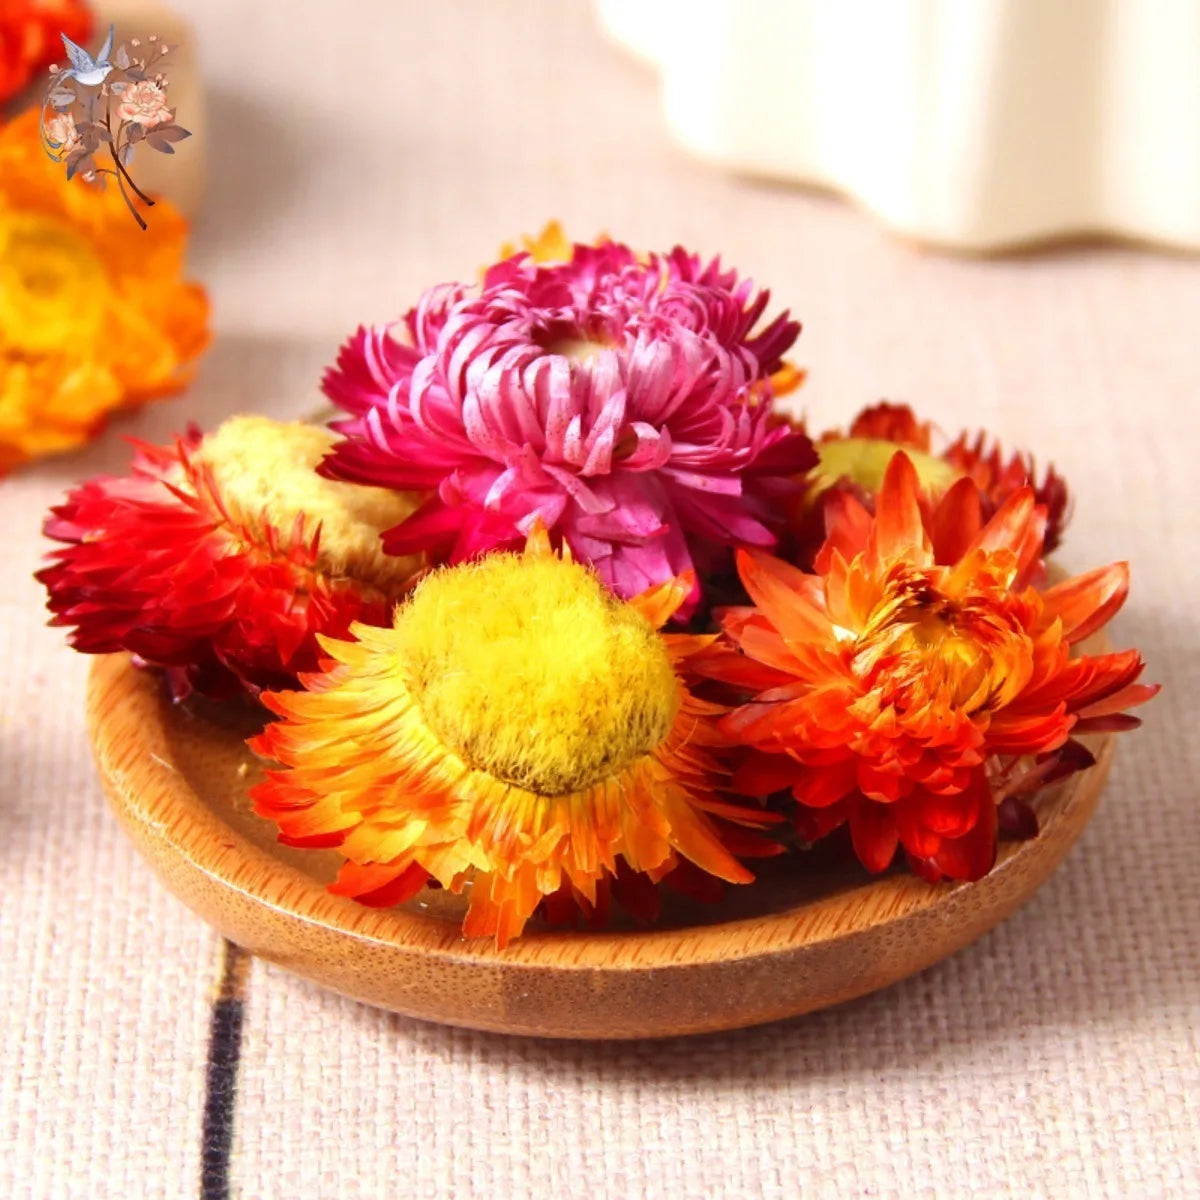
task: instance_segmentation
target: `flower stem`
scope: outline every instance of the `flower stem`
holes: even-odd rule
[[[137,210],[126,191],[122,176],[123,172],[113,172],[106,169],[104,173],[113,174],[117,181],[122,197],[131,213],[143,231],[147,230],[147,223]],[[114,152],[114,160],[120,168],[120,165]]]
[[[139,198],[149,207],[153,207],[156,202],[140,190],[120,160],[112,133],[110,115],[106,108],[104,124],[110,135],[109,147],[111,156],[119,174]],[[145,229],[145,224],[139,216],[139,221]]]

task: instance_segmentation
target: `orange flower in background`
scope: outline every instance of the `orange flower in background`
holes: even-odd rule
[[[565,263],[570,261],[573,253],[573,242],[566,234],[560,222],[550,219],[536,236],[522,235],[519,246],[512,242],[504,242],[497,253],[500,260],[508,259],[523,251],[528,254],[533,262],[539,264]],[[594,242],[598,245],[610,240],[601,234]],[[487,267],[481,269],[481,275],[486,273]]]
[[[1136,683],[1145,665],[1136,650],[1087,657],[1072,648],[1107,623],[1125,601],[1129,576],[1124,563],[1094,571],[1039,592],[1030,583],[1039,567],[1046,515],[1027,486],[1012,494],[987,522],[980,515],[986,499],[969,478],[954,484],[930,511],[922,511],[916,468],[903,452],[890,459],[872,514],[848,491],[830,497],[830,535],[813,576],[758,552],[740,552],[739,573],[755,607],[729,610],[723,621],[732,645],[709,656],[704,671],[753,697],[721,722],[725,734],[752,750],[734,777],[734,791],[765,796],[790,787],[799,806],[798,827],[811,841],[846,823],[859,859],[873,872],[887,868],[900,845],[914,870],[928,878],[975,879],[987,872],[996,857],[998,806],[1091,761],[1075,735],[1137,725],[1124,710],[1148,700],[1158,689]]]
[[[985,518],[991,515],[1019,488],[1033,487],[1037,501],[1046,511],[1045,553],[1057,549],[1069,518],[1070,501],[1065,481],[1050,467],[1039,482],[1033,457],[1021,451],[1008,456],[982,432],[973,436],[963,432],[946,450],[934,453],[932,423],[919,421],[910,406],[883,402],[861,411],[846,433],[831,431],[823,434],[817,445],[820,462],[810,475],[811,487],[793,523],[799,532],[799,560],[806,561],[824,539],[823,498],[832,490],[849,490],[870,509],[889,462],[898,451],[904,450],[916,468],[926,508],[940,499],[956,480],[965,476],[973,479],[980,489]]]
[[[712,794],[725,777],[715,753],[724,744],[715,723],[722,710],[693,696],[684,680],[691,658],[714,639],[657,633],[692,591],[687,577],[658,586],[628,602],[616,598],[588,568],[552,553],[545,531],[537,531],[522,556],[501,552],[426,576],[386,629],[352,628],[356,642],[320,639],[331,661],[303,680],[306,691],[265,695],[264,702],[282,718],[250,743],[258,753],[283,765],[252,791],[257,813],[276,821],[287,844],[338,847],[348,860],[331,890],[370,905],[391,906],[411,897],[431,878],[452,891],[470,894],[464,934],[511,941],[545,899],[569,892],[586,910],[602,906],[607,887],[632,874],[651,887],[686,861],[719,880],[748,883],[752,875],[734,858],[718,820],[755,827],[773,823],[771,814],[723,803]]]
[[[51,65],[63,52],[60,33],[78,43],[86,42],[92,35],[93,21],[89,6],[80,0],[3,0],[0,10],[0,105],[25,88],[39,72]]]
[[[176,697],[196,691],[218,696],[294,684],[298,673],[318,668],[317,632],[345,636],[353,621],[384,625],[421,561],[384,556],[379,542],[382,529],[411,512],[419,501],[404,494],[329,482],[314,471],[334,438],[320,427],[237,416],[203,439],[196,430],[170,447],[140,445],[131,473],[125,478],[98,478],[75,488],[46,524],[47,535],[63,543],[37,577],[47,587],[54,625],[72,626],[71,645],[85,653],[131,652],[141,664],[164,668]]]
[[[144,233],[133,224],[116,190],[99,192],[76,180],[69,183],[41,149],[37,112],[29,112],[0,129],[0,474],[30,459],[75,448],[93,436],[113,413],[177,392],[191,380],[197,357],[208,342],[208,303],[203,289],[182,279],[187,223],[166,201],[158,201],[154,226]]]
[[[891,442],[908,449],[914,449],[927,454],[931,452],[932,438],[932,422],[920,422],[909,405],[882,401],[861,411],[856,417],[845,435],[835,432],[826,433],[821,441],[827,441],[845,437]]]
[[[989,442],[987,435],[981,431],[973,437],[964,433],[942,453],[943,461],[973,480],[993,505],[1000,505],[1018,490],[1027,486],[1034,488],[1037,501],[1047,512],[1045,547],[1047,554],[1058,548],[1070,516],[1071,501],[1065,481],[1050,465],[1039,483],[1036,478],[1036,469],[1031,454],[1016,452],[1006,458],[998,444]]]

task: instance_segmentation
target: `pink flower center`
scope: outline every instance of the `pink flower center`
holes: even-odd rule
[[[576,363],[587,363],[596,357],[602,350],[610,348],[608,344],[599,342],[584,338],[561,338],[552,341],[544,347],[548,353],[563,356]]]
[[[539,328],[532,329],[530,334],[531,340],[548,354],[562,356],[574,363],[583,364],[589,363],[605,350],[618,348],[620,344],[598,320],[582,323],[567,319],[551,319]]]

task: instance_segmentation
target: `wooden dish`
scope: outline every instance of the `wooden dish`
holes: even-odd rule
[[[246,793],[260,769],[242,740],[257,727],[251,712],[172,706],[154,674],[135,669],[125,655],[97,659],[87,689],[90,734],[104,787],[122,825],[169,889],[228,938],[262,957],[364,1003],[447,1024],[527,1035],[598,1038],[658,1037],[742,1027],[820,1009],[878,989],[936,963],[986,932],[1031,896],[1061,861],[1096,806],[1112,757],[1112,736],[1095,740],[1098,765],[1043,795],[1037,803],[1042,832],[1032,841],[1003,844],[995,871],[974,884],[932,886],[901,872],[872,879],[852,864],[815,853],[804,868],[793,858],[768,861],[754,887],[732,889],[721,905],[676,907],[654,929],[614,928],[601,932],[530,930],[504,952],[483,941],[463,941],[456,925],[459,899],[433,890],[399,909],[371,910],[324,891],[340,860],[336,852],[291,849],[276,843],[274,826],[253,816]]]

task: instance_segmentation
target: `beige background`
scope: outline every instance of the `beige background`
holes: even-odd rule
[[[1065,558],[1080,567],[1123,556],[1133,560],[1134,592],[1115,637],[1141,646],[1166,690],[1124,745],[1098,818],[1058,875],[1022,913],[958,957],[882,994],[809,1019],[684,1043],[594,1046],[521,1041],[426,1026],[359,1007],[256,963],[251,971],[232,1183],[240,1197],[643,1197],[652,1198],[1001,1195],[1150,1197],[1200,1194],[1200,891],[1197,887],[1200,667],[1198,263],[1125,249],[1064,250],[987,263],[940,257],[897,242],[838,201],[722,177],[671,150],[659,121],[653,78],[602,43],[580,3],[179,0],[197,29],[210,85],[209,198],[195,239],[194,272],[213,289],[218,337],[194,392],[129,422],[127,431],[159,439],[192,418],[208,425],[241,408],[296,415],[313,406],[320,369],[355,323],[392,317],[430,281],[471,275],[502,240],[557,214],[581,237],[604,229],[646,248],[683,240],[769,282],[806,322],[797,355],[813,372],[803,400],[818,425],[884,395],[914,400],[949,430],[982,423],[1060,464],[1079,500]],[[5,1197],[189,1197],[197,1194],[209,999],[217,964],[217,938],[159,887],[106,814],[84,742],[82,692],[86,664],[45,627],[33,570],[41,512],[79,476],[123,468],[127,453],[114,433],[82,455],[38,466],[0,485],[0,523],[5,535],[0,651],[8,682],[0,697],[0,1194]],[[787,70],[786,47],[764,46],[764,70]]]

